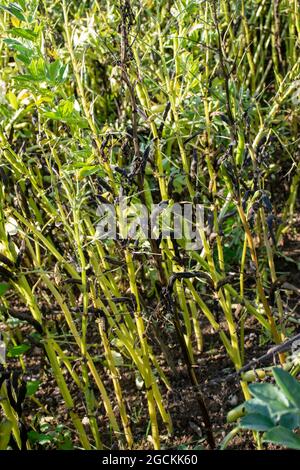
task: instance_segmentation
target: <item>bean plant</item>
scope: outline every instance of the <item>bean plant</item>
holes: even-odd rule
[[[32,404],[42,412],[45,405],[26,385],[31,350],[38,348],[43,365],[59,389],[75,446],[82,449],[141,448],[140,436],[134,430],[124,375],[137,382],[136,396],[149,421],[148,445],[159,450],[164,436],[175,432],[165,392],[173,387],[174,358],[167,339],[170,333],[175,340],[199,405],[207,448],[216,447],[214,427],[201,385],[205,377],[194,363],[205,347],[203,325],[208,324],[219,337],[235,373],[245,365],[245,325],[250,320],[277,346],[287,338],[283,284],[274,262],[281,257],[282,239],[293,230],[299,182],[299,70],[300,11],[298,0],[143,0],[32,0],[0,1],[0,54],[0,319],[6,353],[0,376],[2,419],[0,426],[0,448],[34,449],[42,430],[34,423],[28,423],[24,409]],[[177,204],[202,205],[204,220],[197,229],[199,246],[191,246],[184,237],[165,236],[121,237],[122,210],[118,209],[121,197],[131,204],[142,204],[149,216],[155,204],[165,211]],[[107,203],[116,207],[118,222],[116,237],[102,239],[98,235],[101,207]],[[247,381],[237,375],[245,400],[251,397]],[[278,364],[285,365],[285,352],[277,354]],[[11,365],[18,363],[19,376]]]

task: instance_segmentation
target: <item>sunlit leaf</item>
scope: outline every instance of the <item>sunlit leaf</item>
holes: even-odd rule
[[[25,353],[31,348],[30,345],[26,344],[21,344],[21,345],[9,347],[7,353],[7,357],[13,358],[14,357],[18,357]]]

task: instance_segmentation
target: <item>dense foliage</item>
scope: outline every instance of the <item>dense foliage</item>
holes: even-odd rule
[[[0,312],[4,364],[0,376],[2,417],[0,447],[37,448],[121,448],[144,447],[145,441],[136,433],[126,383],[134,383],[137,403],[148,411],[144,432],[153,448],[160,449],[162,437],[173,434],[172,414],[168,407],[165,390],[171,390],[174,358],[168,343],[176,341],[198,401],[208,446],[215,447],[214,426],[200,388],[204,378],[194,365],[196,356],[204,349],[202,325],[207,325],[218,334],[234,373],[245,365],[244,324],[252,320],[271,344],[279,345],[291,334],[286,322],[284,282],[275,268],[282,259],[281,240],[293,230],[299,180],[299,118],[300,86],[299,65],[300,9],[298,0],[113,0],[77,1],[19,0],[14,3],[2,0],[0,11],[1,42],[0,111]],[[96,235],[101,203],[117,204],[121,196],[133,204],[142,203],[150,213],[153,203],[166,209],[184,201],[203,206],[205,224],[198,228],[202,247],[191,249],[186,240],[172,237],[102,240]],[[64,404],[66,420],[52,429],[46,418],[54,412],[48,409],[40,392],[50,379],[55,381]],[[34,350],[39,350],[39,373],[32,374],[30,361]],[[241,387],[246,400],[251,397],[246,379],[241,378]],[[278,354],[279,364],[285,365],[286,353]],[[293,364],[292,373],[296,378],[299,368]]]

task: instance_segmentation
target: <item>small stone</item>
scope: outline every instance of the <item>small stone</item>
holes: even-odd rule
[[[238,398],[236,394],[233,394],[229,396],[229,404],[232,406],[236,406],[238,403]]]
[[[86,416],[82,419],[82,422],[83,426],[88,426],[90,422],[89,418]]]

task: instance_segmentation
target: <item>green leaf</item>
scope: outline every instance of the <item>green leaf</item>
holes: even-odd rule
[[[292,412],[290,411],[294,408],[289,405],[288,407],[281,402],[279,401],[274,400],[270,400],[267,404],[268,407],[270,411],[271,416],[277,418],[275,419],[279,419],[279,417],[287,413]]]
[[[40,429],[42,433],[46,433],[51,430],[51,425],[50,427],[49,423],[44,423],[40,425]]]
[[[56,60],[47,65],[47,69],[46,74],[47,79],[52,82],[55,82],[60,68],[61,64],[59,60]]]
[[[257,413],[269,416],[277,421],[281,415],[291,412],[293,408],[286,398],[284,398],[282,393],[277,387],[270,384],[255,384],[255,388],[250,384],[250,392],[262,398],[254,398],[245,402],[246,413]],[[274,398],[278,396],[279,400]],[[252,392],[253,388],[256,390]]]
[[[16,3],[22,10],[24,12],[26,8],[26,0],[18,0],[18,2]],[[36,1],[36,0],[32,2],[29,2],[33,5]],[[29,6],[28,3],[27,1],[27,5]]]
[[[56,112],[46,112],[45,111],[44,116],[54,120],[56,120],[67,123],[68,124],[73,124],[80,128],[88,128],[88,123],[86,119],[81,117],[76,113],[70,117],[66,116],[62,116],[60,113]]]
[[[66,79],[68,71],[68,65],[63,64],[60,60],[55,60],[57,61],[52,62],[47,65],[46,76],[48,81],[54,84],[58,84],[63,82]]]
[[[66,118],[64,117],[69,117],[72,115],[74,108],[74,102],[71,98],[70,100],[61,100],[58,106],[57,112],[62,116],[60,117]]]
[[[18,50],[21,49],[25,51],[31,52],[30,51],[30,49],[23,45],[22,42],[21,42],[16,39],[12,38],[6,38],[2,41],[6,44],[14,49]],[[18,48],[20,49],[17,49]]]
[[[21,37],[30,41],[35,41],[38,36],[38,34],[29,29],[19,28],[15,28],[17,27],[10,29],[9,32],[19,37]]]
[[[30,64],[28,68],[28,70],[33,77],[37,80],[42,81],[46,80],[46,64],[43,58],[39,57],[38,59],[33,59]]]
[[[15,3],[10,3],[8,7],[3,5],[0,5],[0,8],[8,12],[14,16],[20,21],[26,21],[26,19],[24,15],[23,14],[23,10],[19,4]]]
[[[78,174],[78,175],[80,179],[85,177],[88,176],[92,175],[98,172],[98,166],[96,165],[86,166],[81,168]]]
[[[292,430],[296,429],[300,427],[300,411],[295,409],[294,412],[292,412],[286,413],[281,416],[279,421],[279,425],[289,429]]]
[[[263,437],[263,442],[269,442],[281,445],[286,447],[290,449],[300,450],[300,437],[295,434],[290,430],[282,426],[278,426],[268,431]]]
[[[23,82],[37,82],[41,81],[41,80],[28,74],[23,74],[25,75],[16,76],[15,79],[16,81]],[[28,63],[24,60],[22,60],[24,58],[20,56],[18,56],[18,60],[19,59],[23,61],[24,63]]]
[[[35,52],[33,48],[26,47],[24,44],[16,39],[10,38],[6,38],[2,41],[6,44],[11,48],[19,53],[17,57],[20,60],[29,65],[33,56],[34,56]]]
[[[38,442],[39,444],[43,445],[49,443],[54,439],[52,436],[36,432],[37,431],[29,431],[28,433],[28,437],[31,442],[34,443]]]
[[[256,398],[255,398],[245,402],[245,407],[246,413],[251,414],[259,414],[264,415],[270,418],[271,420],[271,414],[270,409],[267,403],[263,401]]]
[[[11,91],[9,91],[6,96],[9,101],[10,105],[12,106],[14,110],[17,110],[19,106],[18,100],[16,95]]]
[[[60,66],[59,72],[57,78],[57,82],[60,83],[61,83],[66,80],[68,73],[68,64],[64,64]]]
[[[289,406],[289,403],[287,399],[283,393],[275,386],[271,384],[267,383],[257,383],[249,385],[249,389],[251,393],[254,397],[259,399],[268,403],[271,400],[278,401],[285,405],[285,406]]]
[[[40,383],[39,379],[34,381],[28,381],[26,384],[26,394],[27,396],[31,396],[35,394],[39,387]]]
[[[247,415],[240,420],[239,426],[241,429],[245,429],[257,431],[265,431],[270,429],[274,427],[274,422],[267,416],[261,414],[255,413]]]
[[[10,438],[12,429],[12,422],[7,420],[4,420],[0,425],[0,450],[6,450],[9,443]]]
[[[61,444],[59,444],[58,449],[61,450],[73,450],[74,448],[73,444],[70,438],[68,437],[67,436]]]
[[[14,346],[9,348],[7,353],[7,357],[13,358],[14,357],[18,357],[26,352],[30,349],[30,345],[26,344],[20,344],[22,345]]]
[[[18,54],[17,59],[27,65],[29,65],[31,61],[31,58],[26,55],[22,54]],[[19,79],[20,77],[18,76],[16,77],[15,78],[15,79]]]
[[[277,384],[289,400],[300,409],[300,384],[292,375],[280,368],[274,368],[273,373],[275,380]]]
[[[0,297],[3,296],[10,287],[10,285],[6,283],[0,283]]]

